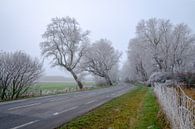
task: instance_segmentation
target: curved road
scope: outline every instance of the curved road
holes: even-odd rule
[[[0,103],[0,129],[52,129],[57,127],[64,123],[65,123],[78,116],[82,115],[87,112],[94,108],[99,106],[106,102],[127,92],[133,88],[132,86],[125,84],[120,84],[122,85],[118,86],[87,91],[68,93],[61,95],[57,95],[41,97],[21,100],[14,101],[8,102]]]

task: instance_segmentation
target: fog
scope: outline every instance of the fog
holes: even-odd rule
[[[194,33],[195,27],[195,19],[194,15],[195,9],[195,0],[163,0],[159,1],[153,0],[135,0],[137,1],[129,0],[98,0],[94,1],[86,0],[78,1],[80,0],[70,0],[72,1],[64,0],[27,0],[0,0],[0,15],[1,19],[0,30],[0,50],[7,51],[11,51],[22,50],[26,52],[35,57],[38,57],[42,60],[40,53],[40,49],[39,44],[42,40],[41,35],[45,32],[47,24],[51,23],[51,18],[58,17],[63,17],[67,16],[74,17],[80,24],[83,30],[91,30],[90,37],[91,41],[93,42],[101,38],[106,38],[112,41],[114,47],[123,53],[121,63],[125,61],[126,57],[126,52],[128,47],[129,39],[135,36],[135,27],[138,22],[142,19],[146,19],[155,17],[157,18],[170,19],[174,23],[179,23],[183,22],[188,25]],[[50,68],[49,60],[45,60],[44,63],[45,75],[57,75],[70,76],[64,70],[57,68]]]

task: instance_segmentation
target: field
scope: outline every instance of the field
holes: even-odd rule
[[[77,87],[76,83],[72,82],[47,82],[43,83],[39,83],[38,85],[41,90],[62,90],[66,88],[76,88]]]
[[[77,88],[77,84],[74,82],[43,82],[36,85],[42,90],[62,90],[68,88],[75,88],[73,89]],[[86,87],[87,86],[92,86],[95,84],[92,82],[85,82],[82,84]]]
[[[68,82],[42,82],[35,85],[37,86],[33,86],[30,90],[30,93],[31,91],[34,95],[35,96],[40,96],[44,95],[57,94],[61,93],[74,91],[79,89],[76,83],[74,82],[66,81]],[[83,82],[84,87],[88,87],[90,88],[95,86],[94,82]]]
[[[151,89],[146,87],[142,86],[122,96],[112,100],[109,102],[93,110],[85,115],[80,117],[73,120],[61,127],[61,129],[130,129],[128,128],[135,129],[148,129],[146,128],[155,129],[159,129],[161,128],[157,116],[158,116],[159,108],[158,104],[154,95]],[[107,115],[104,115],[106,111]]]

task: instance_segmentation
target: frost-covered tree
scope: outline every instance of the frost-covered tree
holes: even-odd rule
[[[114,83],[118,83],[120,80],[120,76],[119,63],[117,63],[117,64],[113,66],[111,70],[109,71],[109,75],[111,79],[112,82]]]
[[[143,20],[139,22],[136,28],[136,34],[135,38],[131,39],[129,44],[128,53],[128,62],[130,63],[129,68],[133,71],[132,74],[136,73],[137,78],[141,80],[147,80],[149,76],[150,76],[152,72],[169,72],[173,73],[185,71],[192,70],[194,62],[195,52],[194,53],[195,38],[188,26],[182,23],[182,24],[173,25],[169,20],[157,19],[153,18],[148,20]]]
[[[129,82],[133,80],[136,80],[135,76],[133,75],[136,75],[131,73],[135,73],[132,68],[134,68],[129,65],[131,65],[129,61],[130,60],[126,60],[123,64],[122,67],[120,77],[121,75],[121,81],[125,82]]]
[[[141,20],[143,21],[139,22],[136,28],[137,39],[142,42],[145,46],[144,50],[145,49],[147,49],[147,53],[151,54],[152,58],[152,60],[154,63],[155,69],[159,70],[160,71],[164,71],[168,70],[168,66],[167,62],[169,57],[170,46],[171,42],[169,42],[171,38],[170,39],[171,34],[170,32],[172,28],[172,24],[170,24],[169,20],[155,19],[150,19],[147,21]]]
[[[25,93],[26,93],[30,86],[34,86],[32,85],[37,82],[38,78],[41,76],[42,72],[42,65],[37,58],[32,58],[24,52],[18,51],[13,53],[4,52],[0,53],[0,90],[1,100],[12,99],[16,99]]]
[[[144,48],[146,47],[144,43],[138,39],[132,39],[129,44],[128,53],[128,59],[129,63],[132,68],[131,69],[132,75],[134,72],[134,77],[132,78],[136,78],[140,80],[146,81],[153,70],[151,67],[152,63],[151,60],[151,56],[148,52],[148,54],[145,53],[147,53],[147,49]]]
[[[80,89],[82,89],[83,85],[79,79],[77,74],[76,71],[78,64],[79,66],[80,61],[85,53],[86,52],[86,48],[89,41],[88,34],[89,36],[89,31],[82,31],[82,30],[79,24],[74,18],[66,17],[64,18],[53,18],[51,23],[47,26],[47,29],[43,36],[44,41],[40,43],[40,46],[42,51],[42,55],[45,57],[51,57],[52,59],[52,66],[58,66],[63,68],[69,72],[70,72],[73,77],[77,83]]]
[[[111,41],[110,41],[106,39],[100,39],[94,43],[89,47],[87,52],[83,59],[83,70],[93,74],[93,75],[98,76],[104,78],[109,85],[113,85],[113,81],[115,81],[117,77],[115,76],[112,74],[118,70],[118,65],[119,59],[121,55],[118,51],[114,49],[115,48],[111,45]]]

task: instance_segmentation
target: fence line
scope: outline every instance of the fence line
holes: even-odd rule
[[[154,91],[160,103],[163,110],[170,121],[173,129],[195,129],[195,101],[186,95],[180,86],[174,87],[168,87],[164,85],[160,84],[155,84],[154,89]]]
[[[88,90],[92,87],[83,87],[83,89],[79,89],[78,87],[74,88],[67,88],[60,90],[55,90],[57,89],[52,90],[48,90],[46,89],[42,90],[40,89],[36,89],[32,91],[30,91],[23,95],[26,96],[38,96],[51,95],[60,94],[72,92],[79,91],[83,91]]]

